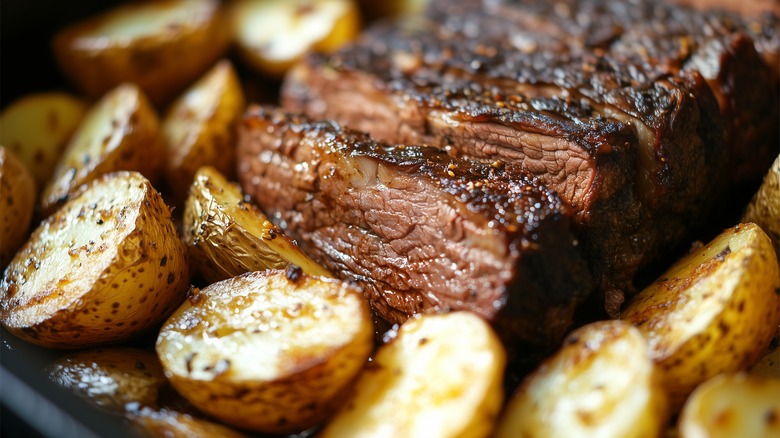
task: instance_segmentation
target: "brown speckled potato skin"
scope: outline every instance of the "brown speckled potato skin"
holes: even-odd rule
[[[160,195],[143,176],[135,172],[119,172],[106,175],[94,181],[39,226],[9,265],[0,284],[0,322],[13,334],[29,342],[46,347],[67,349],[95,346],[127,340],[160,324],[184,300],[189,282],[189,274],[185,249],[170,218],[171,212]],[[80,226],[91,227],[93,240],[101,244],[72,249],[71,261],[63,267],[62,256],[55,267],[46,261],[54,245],[60,244],[57,239],[67,235],[67,227],[76,227],[79,220],[85,222]],[[101,241],[103,218],[117,221],[115,229],[127,229],[129,233],[120,241]],[[133,206],[123,202],[123,190],[142,190],[141,200]],[[52,278],[42,285],[35,281],[37,269],[58,271],[39,275]],[[106,193],[100,202],[87,201],[101,187]],[[140,210],[134,221],[129,219],[134,208]],[[100,259],[101,263],[91,263]]]
[[[32,177],[24,166],[9,150],[0,145],[0,269],[4,269],[26,238],[30,224],[35,203],[36,188]]]

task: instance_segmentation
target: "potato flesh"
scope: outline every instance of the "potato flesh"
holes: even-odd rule
[[[509,401],[497,430],[497,437],[548,437],[579,436],[623,437],[657,436],[663,425],[666,412],[665,398],[643,337],[637,329],[621,321],[606,321],[591,324],[575,331],[564,342],[564,346],[529,377]]]
[[[58,160],[67,145],[68,141],[75,131],[87,111],[87,105],[82,101],[66,93],[53,92],[27,95],[10,104],[0,115],[0,144],[8,148],[22,161],[34,177],[38,190],[42,189],[50,178]]]
[[[334,409],[334,402],[362,368],[373,346],[373,330],[367,304],[359,291],[339,281],[304,275],[297,268],[286,271],[253,272],[217,283],[195,293],[164,325],[157,339],[157,352],[169,378],[176,389],[198,408],[232,425],[272,433],[291,433],[312,427]]]
[[[82,123],[70,142],[55,170],[51,182],[42,195],[42,205],[45,210],[49,210],[64,199],[71,190],[106,173],[122,170],[134,170],[145,174],[147,178],[155,179],[161,167],[161,140],[157,115],[139,88],[133,85],[126,84],[118,87],[108,93],[94,106],[89,110]]]
[[[390,343],[381,347],[357,383],[354,397],[331,421],[322,432],[322,437],[418,437],[476,437],[489,435],[503,399],[501,383],[505,364],[505,353],[501,344],[486,322],[474,314],[466,312],[456,312],[444,315],[427,315],[410,320],[401,327],[395,339]]]
[[[780,254],[780,154],[773,163],[757,193],[754,196],[747,208],[743,216],[743,222],[753,222],[759,225],[763,230],[773,241],[776,253]]]
[[[680,438],[724,438],[741,437],[768,438],[780,436],[780,379],[763,378],[742,374],[724,374],[716,377],[699,386],[691,395],[682,412],[678,426]]]
[[[41,224],[11,262],[0,284],[0,319],[6,328],[20,338],[44,346],[58,348],[86,347],[127,339],[150,328],[167,315],[181,300],[189,278],[183,246],[170,219],[170,211],[146,178],[135,172],[119,172],[103,176],[84,188],[79,194]]]
[[[174,29],[193,26],[193,23],[199,23],[208,20],[213,10],[211,2],[202,0],[174,1],[169,0],[136,5],[120,8],[108,14],[99,24],[82,35],[79,44],[87,44],[98,49],[106,43],[106,39],[116,44],[127,45],[129,40],[165,35],[169,29]]]
[[[34,182],[26,167],[17,159],[13,153],[4,147],[0,146],[0,269],[4,269],[27,237],[34,208],[36,191]]]
[[[776,292],[780,286],[780,270],[770,239],[754,224],[743,224],[725,231],[706,246],[689,255],[670,268],[660,279],[643,291],[625,308],[622,318],[638,326],[648,340],[652,357],[661,369],[665,386],[672,396],[674,406],[680,406],[685,397],[696,385],[721,372],[733,372],[745,369],[757,361],[770,342],[780,321],[780,296]]]
[[[185,206],[184,219],[184,241],[189,246],[195,268],[209,283],[222,280],[248,272],[269,269],[283,269],[290,263],[301,267],[306,274],[329,277],[333,275],[303,253],[297,245],[278,228],[274,226],[256,207],[243,201],[243,197],[239,188],[231,184],[216,169],[206,166],[198,171]]]
[[[69,354],[55,361],[47,370],[49,379],[58,385],[72,391],[96,405],[118,412],[124,412],[128,406],[157,406],[158,391],[168,384],[156,354],[152,352],[135,348],[117,348],[87,350]]]

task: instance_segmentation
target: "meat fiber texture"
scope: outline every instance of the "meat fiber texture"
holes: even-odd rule
[[[575,310],[585,301],[593,285],[581,248],[571,228],[573,210],[550,190],[517,166],[496,161],[475,160],[450,155],[438,148],[392,145],[373,141],[367,135],[343,128],[334,122],[314,122],[269,108],[255,107],[249,110],[239,129],[239,177],[244,190],[313,257],[338,276],[360,284],[377,316],[389,324],[400,324],[414,314],[469,309],[491,321],[508,344],[548,348],[556,345],[571,325]]]

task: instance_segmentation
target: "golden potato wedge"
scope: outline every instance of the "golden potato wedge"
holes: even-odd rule
[[[356,384],[354,396],[323,430],[320,437],[483,437],[488,436],[500,411],[503,398],[502,382],[506,356],[503,346],[489,325],[475,314],[467,312],[454,312],[442,315],[427,315],[407,321],[399,330],[395,339],[380,348]]]
[[[287,433],[305,430],[320,422],[337,407],[338,400],[362,368],[373,347],[373,329],[367,304],[360,291],[340,281],[305,275],[297,266],[284,270],[254,272],[213,284],[201,290],[194,290],[189,299],[170,317],[161,330],[156,347],[167,376],[175,388],[199,409],[229,424],[242,428],[275,433]]]
[[[137,348],[114,347],[88,350],[71,353],[60,358],[47,368],[47,375],[50,380],[60,386],[70,390],[88,401],[108,410],[122,413],[128,410],[136,410],[142,406],[156,407],[160,390],[169,384],[155,353]]]
[[[128,415],[132,423],[142,432],[152,437],[171,438],[245,438],[246,435],[223,425],[187,414],[167,409],[156,410],[145,408]]]
[[[330,273],[311,259],[280,229],[272,224],[257,207],[244,201],[240,189],[226,180],[216,169],[207,166],[200,169],[197,173],[185,205],[183,224],[183,239],[189,250],[193,273],[199,273],[209,284],[248,272],[269,269],[282,269],[291,263],[300,267],[309,275],[331,277]]]
[[[664,429],[667,412],[666,396],[661,385],[660,378],[651,359],[645,340],[636,328],[624,321],[603,321],[590,324],[573,332],[564,340],[562,348],[526,379],[509,401],[497,428],[496,437],[575,437],[579,436],[620,437],[656,437]]]
[[[678,423],[679,438],[732,438],[736,437],[773,438],[780,436],[780,379],[762,378],[741,373],[718,375],[699,386],[686,402]]]
[[[167,0],[151,2],[130,2],[66,28],[56,35],[53,42],[53,50],[60,68],[79,89],[94,99],[122,83],[128,82],[137,84],[155,104],[162,105],[177,95],[188,85],[199,77],[225,53],[230,41],[229,31],[223,20],[218,0]]]
[[[14,154],[0,145],[0,269],[4,269],[27,238],[36,198],[36,192],[34,180],[24,165],[16,158]]]
[[[361,28],[359,8],[354,0],[238,0],[233,6],[232,17],[238,53],[249,66],[264,74],[274,77],[280,77],[309,50],[328,52],[333,51],[355,38]]]
[[[166,175],[168,184],[178,202],[183,203],[187,196],[187,192],[198,169],[205,165],[210,165],[229,176],[235,169],[235,148],[236,124],[244,109],[244,98],[241,85],[233,67],[229,61],[223,59],[174,102],[163,121],[162,130],[166,139],[167,161]]]
[[[60,92],[51,92],[27,95],[11,103],[0,115],[0,144],[4,145],[16,155],[32,175],[40,191],[48,181],[69,140],[83,119],[88,107],[83,101],[69,94]]]
[[[41,206],[44,213],[49,213],[65,200],[71,191],[82,184],[89,182],[106,173],[122,170],[138,171],[154,181],[162,169],[164,145],[156,112],[140,89],[134,85],[123,84],[109,92],[91,108],[71,140],[56,167],[50,182],[41,195]]]
[[[780,155],[779,155],[766,175],[762,184],[758,191],[752,199],[743,215],[743,222],[753,222],[760,226],[763,230],[773,241],[776,253],[780,255]]]
[[[0,283],[0,322],[13,334],[29,342],[52,348],[73,348],[93,346],[128,339],[159,324],[178,306],[185,297],[189,279],[185,249],[170,218],[171,212],[146,178],[136,172],[116,172],[99,178],[91,183],[53,215],[44,220],[13,259]]]
[[[686,397],[698,384],[720,373],[744,370],[757,361],[773,337],[780,321],[780,268],[770,240],[756,224],[741,224],[725,231],[708,244],[694,251],[676,263],[655,282],[644,290],[629,303],[623,313],[622,318],[636,325],[648,340],[652,357],[661,370],[665,388],[670,393],[673,405],[679,407]]]

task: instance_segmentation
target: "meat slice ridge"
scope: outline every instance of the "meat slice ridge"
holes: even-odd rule
[[[314,122],[269,108],[255,107],[248,111],[239,129],[239,176],[242,186],[275,221],[297,239],[303,248],[337,276],[360,283],[378,317],[391,324],[401,323],[414,314],[466,309],[473,311],[493,322],[508,342],[548,347],[555,344],[570,326],[575,309],[586,299],[593,285],[581,248],[571,228],[573,210],[549,189],[515,165],[456,157],[434,147],[392,145],[376,142],[364,134],[342,128],[334,122]]]
[[[657,256],[660,249],[679,241],[714,202],[725,159],[722,125],[715,98],[702,77],[695,73],[674,74],[649,66],[582,52],[520,52],[510,42],[491,44],[423,22],[374,27],[354,46],[330,56],[314,55],[287,77],[282,93],[286,109],[318,118],[329,118],[391,143],[425,144],[468,156],[516,164],[533,174],[575,208],[575,223],[610,311],[617,310],[637,270]]]

